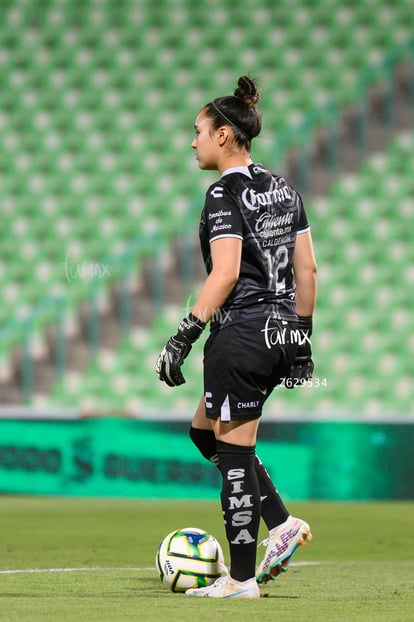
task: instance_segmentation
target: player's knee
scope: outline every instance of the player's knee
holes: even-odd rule
[[[189,435],[192,441],[197,448],[204,457],[215,464],[217,464],[217,452],[216,441],[213,430],[208,430],[195,428],[191,426],[189,431]]]

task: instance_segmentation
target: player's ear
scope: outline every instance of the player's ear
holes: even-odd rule
[[[224,146],[228,140],[230,135],[229,128],[226,126],[220,126],[216,131],[217,140],[220,147]]]

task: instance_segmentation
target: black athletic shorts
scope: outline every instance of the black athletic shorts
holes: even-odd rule
[[[276,385],[281,382],[289,370],[297,352],[297,323],[278,320],[268,317],[262,317],[246,322],[231,325],[211,333],[205,344],[204,351],[204,396],[207,418],[216,419],[220,417],[222,421],[258,419],[261,415],[264,403]]]

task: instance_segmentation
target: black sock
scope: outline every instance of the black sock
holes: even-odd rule
[[[229,543],[231,561],[230,566],[230,574],[233,579],[240,581],[245,581],[255,576],[257,540],[261,509],[259,485],[255,469],[255,446],[249,447],[235,445],[217,440],[217,452],[219,459],[219,466],[223,479],[221,495],[221,501],[227,538]]]
[[[261,508],[261,514],[266,525],[269,530],[283,523],[288,518],[289,513],[283,502],[263,464],[256,455],[255,463],[255,467],[259,485],[262,503]],[[214,433],[212,430],[199,429],[190,427],[190,437],[203,456],[208,460],[217,465],[218,461],[217,450],[217,445]]]
[[[261,515],[268,529],[270,530],[284,522],[289,517],[289,513],[263,464],[257,456],[256,457],[255,468],[259,483],[261,498]]]

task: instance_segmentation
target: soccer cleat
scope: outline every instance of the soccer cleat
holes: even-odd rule
[[[258,583],[266,583],[276,577],[283,571],[287,571],[288,567],[297,548],[301,545],[306,545],[306,542],[312,540],[312,536],[309,525],[303,520],[290,516],[285,522],[269,532],[269,538],[262,542],[266,547],[266,551],[262,562],[259,566],[256,572],[256,579]]]
[[[236,581],[229,576],[223,576],[215,581],[212,585],[202,588],[195,588],[189,589],[185,592],[187,596],[196,597],[219,598],[234,598],[255,599],[260,598],[260,592],[255,578],[253,578],[243,582]]]

